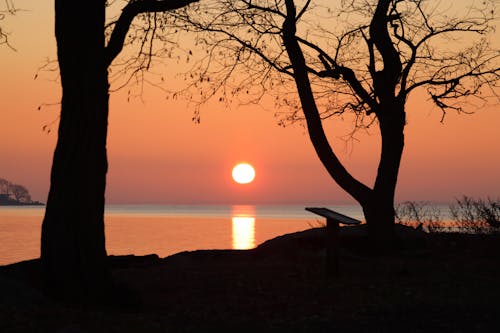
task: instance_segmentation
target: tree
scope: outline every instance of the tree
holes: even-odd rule
[[[11,183],[8,181],[2,178],[0,178],[0,194],[3,194],[7,196],[7,197],[10,196],[11,192]]]
[[[106,263],[104,224],[104,213],[107,160],[106,145],[108,110],[108,68],[117,55],[121,52],[130,26],[135,17],[143,13],[153,13],[171,10],[185,6],[197,0],[134,0],[127,3],[116,21],[107,26],[112,31],[106,44],[105,34],[106,24],[105,20],[106,0],[90,0],[76,10],[71,1],[55,0],[55,32],[57,43],[57,53],[62,91],[61,111],[57,142],[52,163],[50,190],[42,226],[41,257],[43,280],[47,293],[66,300],[99,302],[107,299],[112,282]]]
[[[14,199],[18,202],[23,203],[30,203],[31,201],[31,197],[28,190],[23,186],[21,185],[16,184],[12,184],[10,188],[10,190]]]
[[[0,195],[4,202],[14,204],[29,204],[33,203],[31,196],[27,188],[21,185],[12,183],[6,179],[0,178]]]
[[[196,77],[183,92],[190,98],[196,98],[190,89],[194,87],[201,97],[195,102],[202,103],[215,96],[222,100],[241,99],[245,102],[259,102],[269,93],[275,94],[275,108],[285,108],[289,110],[287,120],[305,119],[310,139],[320,160],[335,182],[362,205],[370,236],[378,246],[385,247],[393,239],[395,222],[394,199],[400,163],[404,147],[404,131],[406,124],[406,103],[411,93],[420,88],[426,89],[431,101],[445,114],[449,110],[464,112],[463,103],[471,100],[486,101],[488,92],[495,98],[499,74],[500,52],[491,46],[489,39],[493,30],[492,24],[495,18],[495,1],[485,1],[478,7],[469,7],[461,17],[444,3],[421,0],[342,1],[339,9],[327,1],[259,0],[227,1],[200,2],[199,7],[188,8],[177,20],[183,20],[190,31],[201,33],[197,41],[206,51],[188,75]],[[344,166],[329,142],[323,126],[324,119],[340,116],[353,118],[354,130],[377,124],[381,140],[380,159],[374,184],[370,186],[356,179]]]

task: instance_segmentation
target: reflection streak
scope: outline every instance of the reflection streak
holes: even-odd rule
[[[242,250],[247,249],[251,249],[255,247],[255,218],[246,216],[232,216],[232,245],[233,249],[237,249]]]

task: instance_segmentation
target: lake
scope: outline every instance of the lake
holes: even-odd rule
[[[108,205],[106,209],[105,220],[106,246],[108,254],[117,255],[131,254],[140,255],[155,253],[162,257],[185,251],[191,251],[199,249],[251,249],[268,240],[283,234],[309,229],[324,223],[324,219],[304,210],[304,206],[287,206],[213,205]],[[1,206],[0,211],[0,266],[20,261],[39,257],[41,227],[44,211],[44,206]],[[363,219],[361,207],[353,205],[330,205],[329,208],[358,219]]]

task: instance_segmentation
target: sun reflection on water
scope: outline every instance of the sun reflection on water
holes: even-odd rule
[[[242,250],[247,249],[251,249],[255,247],[255,211],[253,206],[233,206],[232,227],[232,248]]]

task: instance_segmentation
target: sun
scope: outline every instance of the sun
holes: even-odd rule
[[[254,180],[255,176],[255,170],[252,165],[251,165],[247,163],[238,163],[232,170],[232,177],[234,181],[240,184],[246,184],[250,183]]]

